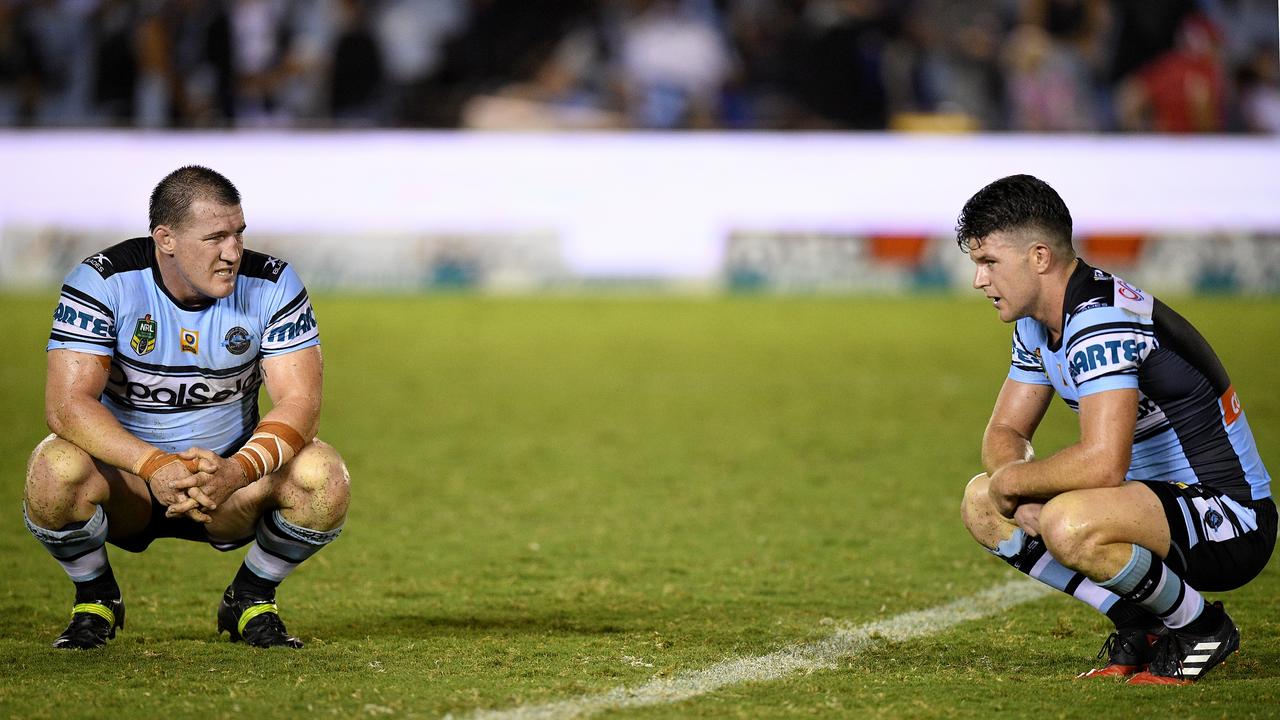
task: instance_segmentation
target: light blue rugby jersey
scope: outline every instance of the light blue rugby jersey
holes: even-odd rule
[[[1222,364],[1206,340],[1189,322],[1151,295],[1081,260],[1070,278],[1064,300],[1063,336],[1057,345],[1050,342],[1047,328],[1031,317],[1016,321],[1009,378],[1024,383],[1050,385],[1072,410],[1078,412],[1080,398],[1110,389],[1138,389],[1138,412],[1127,479],[1175,482],[1210,486],[1238,500],[1255,500],[1271,496],[1270,478],[1260,456],[1239,399]]]
[[[241,447],[259,421],[260,360],[320,344],[318,330],[309,296],[295,272],[282,260],[245,249],[234,292],[227,297],[195,307],[181,304],[168,293],[161,281],[151,237],[130,239],[82,261],[65,279],[46,350],[63,349],[111,357],[110,375],[101,401],[129,432],[165,451],[177,452],[196,445],[224,455]]]

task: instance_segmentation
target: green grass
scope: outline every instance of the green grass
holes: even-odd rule
[[[213,608],[241,558],[192,543],[160,541],[142,556],[110,551],[128,603],[128,628],[104,651],[68,653],[47,646],[64,625],[72,595],[64,574],[23,529],[19,509],[25,458],[42,435],[43,348],[53,294],[48,297],[0,297],[0,327],[8,349],[0,363],[0,507],[7,508],[0,530],[0,717],[430,717],[572,698],[822,638],[833,619],[857,624],[947,602],[1004,581],[1014,574],[971,542],[956,515],[961,489],[977,468],[979,438],[1008,361],[1009,331],[984,303],[947,298],[687,299],[622,298],[322,297],[317,302],[327,363],[321,436],[342,451],[352,472],[354,500],[343,538],[296,571],[279,593],[285,620],[309,645],[301,652],[251,650],[215,637]],[[607,714],[642,717],[1131,717],[1273,717],[1280,713],[1280,577],[1274,563],[1255,583],[1223,597],[1244,631],[1244,652],[1197,687],[1147,689],[1069,680],[1090,665],[1105,634],[1105,621],[1069,598],[1054,596],[914,642],[878,645],[831,670],[732,687],[680,704]],[[1280,300],[1202,299],[1174,302],[1211,339],[1231,371],[1266,459],[1280,469]],[[1074,418],[1059,404],[1037,440],[1042,454],[1075,439]]]

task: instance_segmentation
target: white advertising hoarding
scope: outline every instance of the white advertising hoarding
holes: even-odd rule
[[[1116,136],[928,136],[869,134],[680,133],[520,134],[388,132],[241,132],[195,133],[0,131],[0,232],[52,228],[127,238],[146,233],[147,195],[162,175],[183,164],[205,164],[226,174],[242,190],[250,244],[255,234],[292,237],[499,236],[550,238],[567,272],[576,277],[640,277],[708,281],[722,274],[729,237],[742,232],[874,233],[903,231],[945,237],[964,201],[986,182],[1020,171],[1037,175],[1056,187],[1072,209],[1078,232],[1280,232],[1280,141],[1271,138]],[[2,253],[0,277],[13,282],[14,258]]]

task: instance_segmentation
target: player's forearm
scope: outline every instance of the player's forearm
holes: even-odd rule
[[[1077,443],[1066,448],[1045,459],[1020,464],[1007,468],[1004,487],[1010,494],[1025,498],[1047,499],[1071,490],[1118,486],[1124,482],[1125,472],[1117,469],[1117,461],[1104,450]]]
[[[60,437],[72,443],[100,461],[129,472],[135,472],[142,460],[154,452],[156,448],[127,431],[110,412],[97,400],[80,397],[71,397],[47,404],[46,419],[49,429]]]
[[[984,468],[989,475],[1013,462],[1032,460],[1034,455],[1030,440],[1009,427],[1001,425],[988,426],[984,435],[982,449],[982,462]]]
[[[318,398],[289,398],[276,403],[270,411],[262,418],[262,422],[278,422],[283,423],[296,430],[305,442],[310,442],[317,434],[320,411],[320,402]]]

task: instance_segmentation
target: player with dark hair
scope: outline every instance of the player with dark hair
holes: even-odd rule
[[[53,644],[60,649],[103,646],[125,623],[125,605],[106,553],[105,543],[139,553],[158,537],[173,537],[206,542],[224,552],[252,543],[217,612],[218,629],[252,645],[302,647],[302,642],[287,633],[275,603],[275,589],[296,566],[339,535],[349,500],[349,476],[339,453],[315,437],[321,404],[322,368],[318,331],[308,294],[292,268],[280,259],[243,249],[245,224],[238,191],[224,176],[204,167],[186,166],[164,177],[150,197],[151,235],[125,241],[88,258],[66,277],[47,347],[46,420],[53,433],[35,448],[28,465],[23,508],[28,528],[62,566],[76,586],[70,625]],[[264,384],[273,408],[259,422],[258,395]]]
[[[969,481],[962,503],[963,521],[977,542],[1019,570],[1100,610],[1116,624],[1098,656],[1108,655],[1108,664],[1081,677],[1126,677],[1134,684],[1188,683],[1197,679],[1239,648],[1239,630],[1220,604],[1206,602],[1201,593],[1231,590],[1246,584],[1266,566],[1275,544],[1277,519],[1270,483],[1234,387],[1213,349],[1191,324],[1160,301],[1116,277],[1086,264],[1073,250],[1071,213],[1048,184],[1024,174],[991,182],[964,205],[957,227],[957,241],[977,266],[973,286],[989,297],[1002,321],[1014,324],[1011,366],[982,439],[983,472]],[[1048,457],[1035,459],[1030,442],[1055,393],[1080,417],[1081,440]]]

